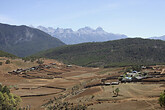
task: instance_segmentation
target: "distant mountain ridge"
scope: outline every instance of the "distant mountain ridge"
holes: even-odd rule
[[[59,39],[65,43],[68,44],[75,44],[87,42],[101,42],[105,41],[114,40],[120,39],[127,38],[127,36],[122,34],[115,34],[106,32],[100,27],[96,28],[98,29],[93,29],[89,27],[87,27],[81,28],[76,31],[74,31],[70,28],[65,29],[61,28],[53,29],[55,28],[49,27],[47,28],[42,26],[38,26],[37,29],[39,29]]]
[[[156,37],[150,37],[150,39],[154,39],[165,40],[165,34],[164,36]]]
[[[41,52],[35,55],[38,56],[43,57],[56,59],[65,63],[72,64],[74,64],[84,66],[106,66],[104,67],[111,66],[118,66],[135,65],[139,64],[137,65],[165,64],[165,41],[137,38],[126,38],[128,39],[123,39],[105,42],[89,43],[85,43],[73,45],[68,45],[60,47],[54,49],[50,49],[46,51]]]
[[[40,51],[48,49],[57,47],[65,44],[58,39],[53,37],[46,33],[40,30],[32,28],[29,27],[24,25],[20,26],[11,25],[5,24],[0,23],[0,50],[11,53],[17,56],[22,57],[30,55]]]

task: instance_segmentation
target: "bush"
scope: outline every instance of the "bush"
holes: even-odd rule
[[[134,65],[133,67],[132,65],[132,70],[135,71],[141,71],[141,66],[139,65]]]
[[[127,67],[125,70],[125,72],[132,72],[132,68],[131,67]]]
[[[0,110],[14,110],[18,109],[19,103],[21,102],[21,98],[20,97],[15,95],[11,93],[10,92],[9,88],[6,86],[2,86],[0,83]]]
[[[164,92],[160,94],[159,101],[160,106],[165,108],[165,89]]]
[[[126,72],[139,71],[141,71],[141,66],[139,65],[134,65],[132,66],[128,67],[125,69],[125,73]]]
[[[39,64],[43,64],[45,62],[41,60],[37,60],[38,65]]]
[[[81,104],[76,105],[72,103],[64,102],[62,102],[58,101],[60,102],[56,102],[52,103],[54,102],[50,103],[53,105],[48,106],[47,109],[50,110],[86,110],[87,109],[86,105],[79,105]]]
[[[2,62],[0,62],[0,65],[2,65]]]
[[[10,60],[6,60],[5,64],[10,64]]]
[[[33,62],[37,59],[33,58],[29,61]]]
[[[114,90],[114,86],[112,86],[113,90],[113,91],[112,91],[116,98],[118,96],[120,91],[119,88],[117,88]]]
[[[116,88],[115,90],[116,94],[117,97],[118,95],[120,90],[118,89],[120,88]]]

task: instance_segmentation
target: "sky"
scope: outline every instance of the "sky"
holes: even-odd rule
[[[74,30],[76,30],[83,27],[88,26],[92,28],[102,27],[106,31],[112,33],[120,34],[124,34],[130,37],[145,37],[143,38],[149,37],[160,36],[165,35],[165,0],[0,0],[0,23],[3,23],[15,25],[30,25],[37,26],[41,25],[46,27],[50,27],[57,28],[57,27],[64,28],[71,28]]]

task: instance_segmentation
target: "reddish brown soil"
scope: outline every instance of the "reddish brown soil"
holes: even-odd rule
[[[24,75],[12,75],[7,72],[15,70],[18,68],[30,68],[39,64],[28,62],[25,63],[19,59],[16,60],[13,60],[11,64],[5,65],[0,66],[0,81],[2,84],[10,86],[12,85],[15,86],[11,88],[11,92],[20,96],[22,96],[22,100],[21,107],[30,106],[31,110],[35,109],[36,110],[45,109],[40,107],[42,105],[55,97],[62,96],[69,93],[69,94],[66,98],[69,102],[80,103],[75,101],[81,101],[81,103],[88,105],[88,109],[92,109],[92,108],[100,110],[100,109],[109,110],[135,110],[133,109],[142,110],[140,109],[147,110],[154,110],[161,109],[157,101],[160,93],[165,89],[165,83],[155,82],[143,82],[143,84],[139,83],[132,83],[120,84],[114,87],[120,89],[119,96],[117,97],[113,97],[113,90],[112,86],[99,86],[88,88],[84,88],[85,86],[100,83],[102,79],[106,79],[106,78],[115,76],[119,76],[124,73],[120,72],[124,68],[109,68],[105,69],[99,68],[93,68],[81,67],[73,65],[72,67],[68,67],[65,65],[54,60],[46,59],[44,61],[46,65],[50,65],[50,63],[54,63],[58,64],[53,67],[48,69],[48,68],[38,71],[38,70],[25,73],[30,76],[35,77],[41,76],[43,78],[27,78],[21,77]],[[75,95],[72,95],[72,91],[73,87],[79,85],[79,89],[74,91],[82,91]],[[165,77],[161,77],[159,78],[151,78],[151,80],[161,80]],[[117,81],[117,79],[110,79],[105,82],[110,82]],[[46,78],[51,76],[55,78],[50,79]],[[89,99],[89,97],[93,96],[95,97],[93,99]],[[104,101],[98,101],[99,99]],[[145,80],[150,80],[149,78]],[[163,68],[165,67],[160,67]],[[152,71],[154,70],[149,70]],[[61,99],[64,100],[66,99]]]
[[[81,97],[87,96],[90,95],[95,95],[93,94],[97,93],[101,91],[100,87],[91,87],[93,88],[89,88],[84,91],[83,92],[79,94],[72,98],[75,99]]]

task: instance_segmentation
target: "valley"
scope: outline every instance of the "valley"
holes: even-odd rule
[[[0,110],[165,110],[165,34],[164,30],[165,20],[164,21],[165,0],[78,0],[1,0],[0,15]]]
[[[164,71],[162,72],[163,69],[165,69],[165,66],[163,65],[152,66],[146,69],[142,70],[142,72],[146,72],[154,77],[146,79],[142,81],[138,82],[129,82],[112,85],[111,86],[112,82],[118,82],[118,77],[123,74],[126,67],[93,68],[89,67],[85,67],[73,65],[68,65],[58,61],[51,59],[42,59],[44,63],[39,65],[35,60],[34,62],[28,61],[24,62],[23,60],[19,59],[12,59],[1,57],[0,62],[4,62],[0,67],[0,75],[1,73],[0,82],[4,85],[6,85],[11,88],[11,92],[21,97],[22,98],[21,107],[32,109],[32,110],[37,109],[37,110],[42,109],[54,107],[58,106],[69,107],[80,107],[91,110],[91,109],[98,110],[102,109],[117,110],[130,110],[134,109],[141,110],[150,110],[161,109],[158,100],[160,93],[165,90]],[[115,88],[119,88],[119,95],[116,97],[113,92]],[[3,64],[8,59],[12,62],[9,64]],[[110,85],[107,83],[111,83]]]

